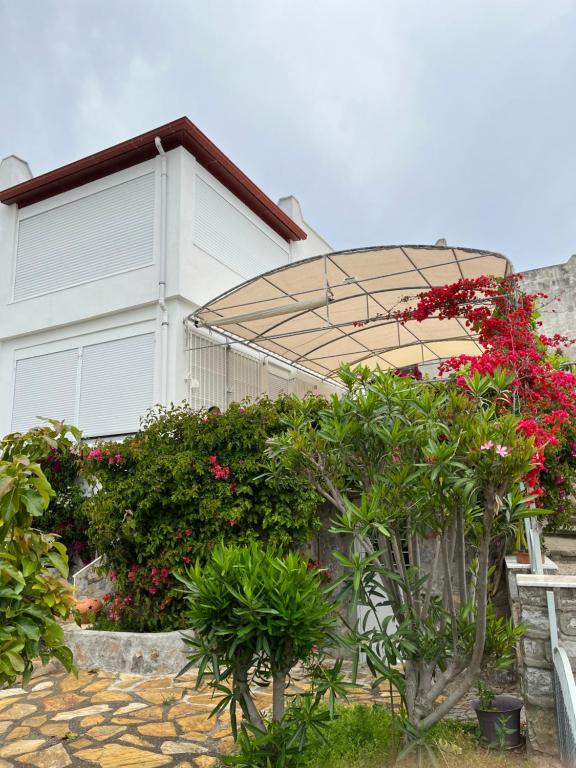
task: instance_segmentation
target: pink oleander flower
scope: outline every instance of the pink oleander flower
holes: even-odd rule
[[[509,454],[509,450],[507,446],[497,445],[496,448],[496,452],[499,456],[504,457],[505,457]]]
[[[480,450],[487,451],[493,448],[494,447],[494,443],[491,441],[487,441],[487,442],[480,446]]]

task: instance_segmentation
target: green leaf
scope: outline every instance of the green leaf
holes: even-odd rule
[[[66,578],[68,574],[68,565],[66,561],[59,552],[51,551],[47,552],[47,557],[53,566],[55,568],[56,568],[63,577]]]

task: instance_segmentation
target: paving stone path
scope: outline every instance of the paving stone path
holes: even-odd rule
[[[77,678],[60,671],[33,678],[26,690],[15,688],[0,690],[0,768],[31,766],[38,768],[95,768],[155,768],[160,765],[178,768],[205,768],[218,765],[218,757],[229,750],[232,742],[228,716],[208,717],[214,703],[209,690],[196,690],[194,675],[175,679],[164,677],[155,678],[81,671]],[[367,681],[350,696],[350,701],[381,701],[390,704],[390,690],[372,690]],[[271,695],[265,690],[256,697],[260,709],[271,707]],[[306,683],[301,677],[290,690],[297,693]]]

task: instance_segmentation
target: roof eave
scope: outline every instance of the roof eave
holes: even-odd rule
[[[166,151],[182,146],[204,167],[276,232],[287,241],[303,240],[308,235],[288,216],[185,116],[156,129],[4,190],[0,191],[0,202],[7,204],[16,204],[20,207],[24,207],[151,159],[158,154],[154,141],[159,136]]]

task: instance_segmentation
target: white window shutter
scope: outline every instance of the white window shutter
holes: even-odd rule
[[[82,368],[80,392],[79,426],[87,436],[101,436],[127,434],[138,430],[141,418],[153,404],[154,352],[154,333],[150,333],[87,346],[82,349]]]
[[[291,386],[290,373],[288,370],[275,365],[269,364],[268,367],[268,389],[269,397],[274,400],[284,394],[289,394],[291,391]]]
[[[12,418],[12,430],[17,431],[25,431],[40,424],[37,417],[55,418],[71,424],[75,423],[75,412],[78,359],[78,349],[62,351],[18,360],[16,363]]]
[[[208,183],[197,176],[196,188],[195,244],[204,251],[244,276],[251,276],[271,268],[288,263],[289,248],[286,242],[276,233],[267,230],[264,224],[260,226],[252,220],[251,212],[241,210],[226,199]]]
[[[154,174],[150,173],[32,216],[23,216],[19,223],[14,295],[16,301],[153,263],[154,197]]]

